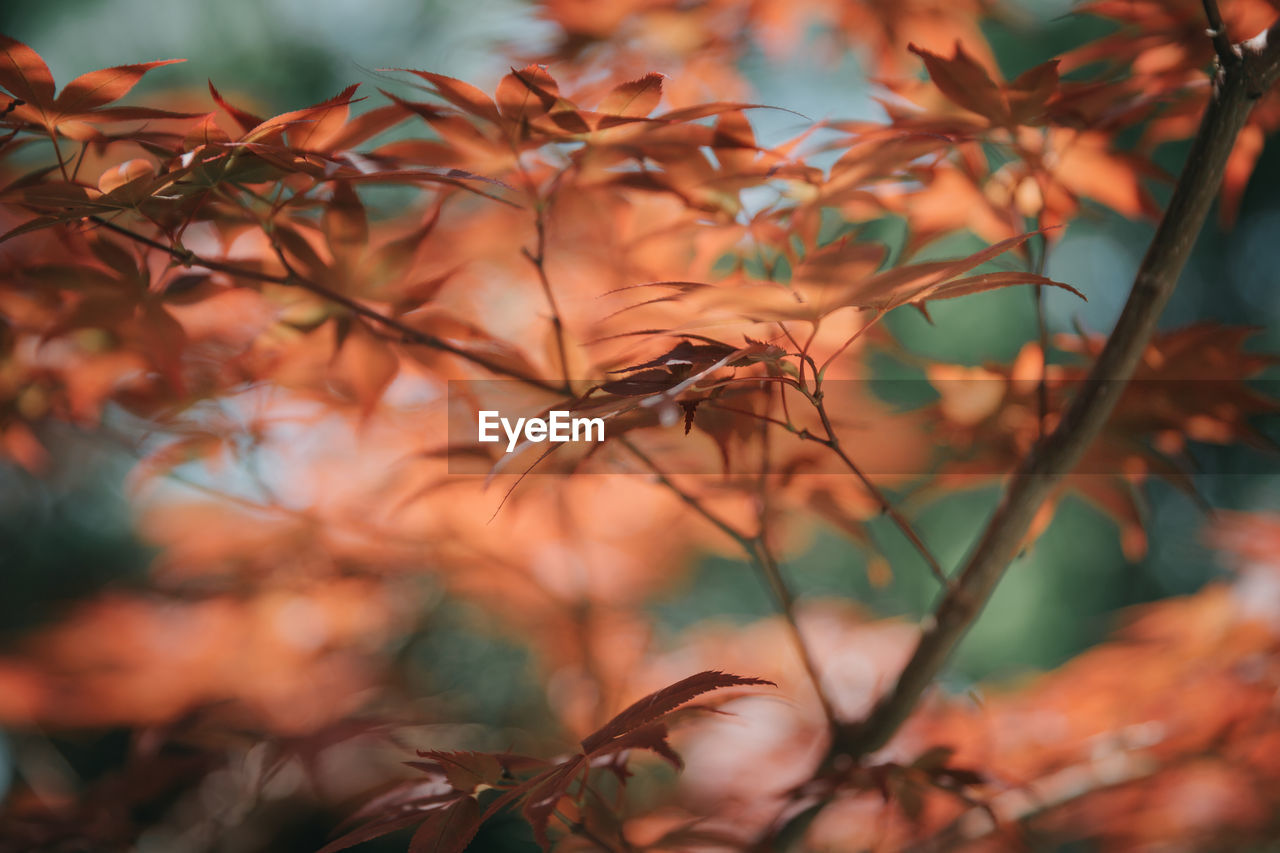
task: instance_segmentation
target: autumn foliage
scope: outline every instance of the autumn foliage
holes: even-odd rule
[[[105,588],[8,644],[0,655],[0,726],[43,733],[127,731],[129,747],[112,772],[69,788],[23,773],[0,812],[0,850],[131,850],[148,831],[202,838],[171,849],[287,849],[238,827],[301,808],[324,830],[312,849],[500,850],[504,831],[564,851],[1020,849],[1084,840],[1112,850],[1244,847],[1280,834],[1280,521],[1274,513],[1214,513],[1203,535],[1232,568],[1218,583],[1128,612],[1113,637],[1049,673],[965,696],[933,688],[882,750],[851,748],[853,733],[910,659],[922,629],[837,598],[796,600],[785,567],[822,530],[837,530],[864,550],[872,587],[912,571],[954,595],[958,577],[912,519],[931,498],[1004,482],[1058,427],[1108,336],[1031,329],[1016,360],[971,367],[907,353],[882,320],[1005,287],[1088,299],[1092,282],[1053,280],[1045,264],[1072,222],[1102,208],[1133,220],[1159,220],[1173,178],[1155,163],[1158,146],[1194,136],[1222,66],[1200,2],[1089,2],[1079,12],[1112,22],[1105,36],[1004,79],[978,22],[997,11],[981,0],[709,0],[697,3],[545,0],[539,12],[555,29],[546,55],[521,58],[491,92],[429,70],[388,69],[313,106],[262,116],[234,79],[132,105],[129,90],[173,60],[100,69],[58,86],[35,47],[0,36],[0,453],[13,477],[54,473],[87,437],[132,456],[127,488],[137,534],[155,551],[143,583]],[[1279,406],[1254,380],[1275,363],[1249,342],[1256,330],[1207,322],[1156,331],[1108,423],[1040,508],[1021,546],[1032,549],[1068,495],[1112,517],[1129,560],[1148,553],[1141,489],[1158,478],[1194,495],[1190,445],[1271,444],[1257,420]],[[528,720],[459,719],[424,686],[406,683],[397,660],[421,625],[465,609],[526,656],[546,712]],[[750,49],[784,58],[816,30],[823,51],[858,51],[879,88],[881,120],[806,119],[780,144],[762,144],[752,117],[789,104],[757,104],[738,64]],[[664,636],[649,602],[686,584],[705,554],[741,561],[741,581],[768,591],[778,615],[744,625],[715,623]],[[479,409],[561,410],[605,420],[602,444],[504,448],[468,433]],[[1228,158],[1217,211],[1233,222],[1266,136],[1280,127],[1280,92],[1261,90]],[[873,358],[888,353],[910,363],[933,396],[915,409],[889,404],[873,388]],[[1238,43],[1265,31],[1280,15],[1270,0],[1226,0],[1222,27]],[[893,564],[868,529],[882,517],[916,553]]]

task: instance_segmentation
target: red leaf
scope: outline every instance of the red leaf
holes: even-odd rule
[[[562,109],[550,113],[549,118],[560,130],[573,134],[588,133],[591,129],[591,124],[582,112],[572,109]]]
[[[715,135],[712,146],[723,171],[729,174],[739,174],[748,173],[756,158],[757,150],[756,140],[751,125],[742,111],[732,111],[721,115],[715,124]]]
[[[156,173],[156,168],[150,161],[143,159],[132,159],[106,170],[100,177],[98,183],[98,189],[105,194],[110,193],[120,187],[137,180],[154,177]]]
[[[631,731],[608,742],[607,746],[593,755],[598,755],[602,752],[614,753],[634,749],[647,749],[662,757],[678,770],[684,767],[683,759],[672,748],[667,740],[669,732],[667,725],[662,722],[653,722]]]
[[[908,48],[923,59],[931,79],[947,98],[958,105],[987,118],[994,124],[1008,124],[1010,119],[1009,113],[999,89],[983,67],[965,52],[961,43],[957,40],[954,58],[948,59],[912,44]]]
[[[462,796],[444,808],[431,811],[427,819],[414,834],[410,842],[409,853],[462,853],[474,837],[481,824],[481,811],[478,803],[472,796]]]
[[[333,150],[346,150],[365,142],[405,120],[407,116],[401,105],[393,103],[372,109],[350,120],[328,141],[328,147]]]
[[[344,108],[349,104],[359,84],[352,84],[333,97],[309,107],[277,115],[260,123],[245,135],[244,141],[260,141],[265,137],[285,129],[290,126],[305,123],[315,123],[331,110]]]
[[[426,120],[437,119],[447,114],[445,110],[434,105],[420,102],[409,101],[379,87],[378,91],[400,108],[411,114],[416,115]]]
[[[231,104],[222,97],[210,80],[208,86],[214,101],[227,112],[239,127],[242,133],[247,133],[254,128],[263,124],[263,120],[254,115]]]
[[[366,416],[370,413],[399,371],[399,359],[394,350],[387,341],[366,327],[363,322],[355,322],[341,343],[330,367],[329,378],[342,392],[352,395]]]
[[[675,123],[692,121],[729,112],[740,111],[750,109],[779,109],[799,115],[793,111],[767,105],[735,102],[711,102],[713,103],[700,104],[671,111],[660,115],[655,118],[663,121]]]
[[[548,850],[550,846],[547,834],[547,825],[561,799],[566,795],[569,785],[586,766],[586,758],[580,755],[533,780],[527,791],[523,796],[524,802],[521,812],[532,827],[535,839],[544,850]]]
[[[657,719],[697,696],[715,690],[734,686],[755,685],[777,686],[773,682],[756,678],[742,677],[717,671],[704,671],[689,677],[640,699],[581,742],[585,753],[594,753],[610,741]]]
[[[202,113],[193,113],[173,111],[155,108],[138,106],[114,106],[110,107],[102,107],[74,117],[81,121],[95,124],[99,124],[120,121],[130,121],[150,119],[182,119],[200,117]]]
[[[531,64],[518,71],[514,69],[499,82],[495,95],[498,108],[505,119],[518,122],[524,119],[531,119],[545,114],[553,108],[559,99],[558,85],[545,68],[536,64]]]
[[[1031,284],[1056,287],[1066,290],[1087,301],[1083,293],[1071,286],[1033,273],[1018,271],[1001,271],[975,275],[953,280],[931,287],[916,298],[931,300],[949,299],[1010,286]]]
[[[350,181],[333,181],[333,196],[322,214],[322,225],[331,250],[336,260],[341,263],[351,265],[368,243],[369,228],[364,206]]]
[[[608,371],[612,374],[636,371],[646,371],[651,368],[664,368],[667,375],[677,374],[683,376],[695,370],[703,370],[734,352],[735,348],[727,344],[719,343],[694,344],[688,340],[682,340],[666,353],[652,360],[643,363]]]
[[[610,91],[601,102],[598,111],[607,114],[634,117],[648,116],[661,102],[663,74],[651,72],[641,78],[620,84]]]
[[[53,105],[55,86],[50,70],[38,54],[28,46],[0,33],[0,84],[14,96],[37,108],[48,109]]]
[[[1027,70],[1005,88],[1005,95],[1014,124],[1026,124],[1039,118],[1043,113],[1047,103],[1057,90],[1059,79],[1058,70],[1059,60],[1052,60]]]
[[[426,818],[430,820],[436,813],[447,810],[460,799],[473,799],[453,793],[419,796],[413,796],[420,786],[399,787],[375,798],[339,826],[338,831],[354,822],[367,819],[362,825],[345,833],[322,848],[318,853],[337,853],[368,841],[414,825]]]
[[[224,144],[230,141],[230,137],[216,125],[216,113],[210,112],[205,116],[189,130],[183,142],[184,149],[188,151],[203,146]],[[212,152],[204,152],[206,157]]]
[[[465,751],[451,752],[419,750],[418,754],[435,762],[443,772],[452,787],[461,792],[471,794],[480,785],[495,786],[503,778],[506,770],[499,756],[487,753]]]
[[[489,96],[475,86],[454,78],[428,72],[409,69],[390,69],[406,71],[430,82],[434,87],[433,91],[441,97],[468,113],[494,123],[499,123],[500,117],[497,107]]]
[[[186,61],[181,59],[173,59],[112,67],[86,73],[76,78],[65,86],[54,101],[53,109],[64,116],[74,116],[113,102],[128,93],[147,71],[157,67]]]
[[[362,826],[325,845],[317,853],[337,853],[368,841],[414,825],[422,818],[422,813],[415,812],[408,814],[402,814],[387,818],[383,818]]]
[[[625,397],[643,397],[662,392],[673,387],[680,382],[680,376],[663,369],[643,370],[621,379],[604,382],[600,387],[607,393]]]

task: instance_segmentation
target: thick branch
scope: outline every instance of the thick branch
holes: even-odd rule
[[[1032,450],[1012,476],[1001,501],[950,590],[943,597],[899,679],[863,722],[844,730],[833,746],[833,755],[861,756],[881,748],[905,721],[985,605],[1003,573],[1021,547],[1033,517],[1062,477],[1071,470],[1103,427],[1138,364],[1162,310],[1174,288],[1221,183],[1227,158],[1255,100],[1280,76],[1280,25],[1279,21],[1267,32],[1240,46],[1241,62],[1222,69],[1174,193],[1139,269],[1124,310],[1089,375],[1052,434]]]

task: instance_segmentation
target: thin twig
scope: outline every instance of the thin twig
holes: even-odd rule
[[[797,428],[789,421],[749,410],[726,406],[712,398],[707,401],[708,407],[717,410],[752,418],[781,427],[789,432],[798,433]]]
[[[59,170],[64,180],[70,182],[71,179],[67,171],[66,164],[61,152],[57,137],[57,131],[50,128],[48,135],[53,147]]]
[[[908,519],[901,515],[889,499],[861,469],[844,450],[840,443],[831,420],[826,410],[822,391],[818,389],[811,397],[815,409],[820,416],[826,437],[818,436],[806,430],[801,430],[799,434],[801,438],[814,441],[828,447],[860,481],[880,507],[910,542],[925,561],[934,577],[945,588],[950,588],[951,584],[939,562],[922,538],[915,530]]]
[[[805,386],[805,369],[807,364],[811,369],[816,377],[818,373],[818,369],[816,363],[812,357],[793,335],[785,323],[779,321],[778,324],[786,337],[797,350],[796,355],[800,360],[798,372],[798,380],[801,387]]]
[[[697,513],[734,541],[745,551],[751,554],[753,537],[742,532],[707,509],[702,503],[675,484],[648,456],[625,437],[615,439],[645,465],[654,475],[658,482],[672,492]]]
[[[282,276],[202,257],[189,250],[170,246],[99,216],[89,216],[92,222],[141,244],[165,253],[184,264],[204,267],[236,277],[267,283],[299,287],[345,308],[351,312],[400,334],[404,343],[420,345],[452,354],[495,373],[553,393],[566,393],[568,389],[543,379],[523,373],[456,346],[441,338],[421,331],[396,319],[380,313],[345,295],[295,273]]]
[[[835,730],[839,724],[833,705],[822,685],[817,664],[799,627],[795,609],[795,600],[781,572],[780,566],[767,544],[762,517],[760,530],[754,535],[744,534],[703,506],[701,501],[686,492],[671,480],[646,454],[625,438],[619,438],[620,442],[653,473],[658,482],[678,497],[701,516],[736,542],[750,561],[763,575],[783,617],[794,645],[829,726]]]
[[[1148,778],[1165,769],[1149,755],[1118,751],[1104,754],[1084,764],[1072,765],[1020,786],[998,793],[985,803],[975,803],[928,841],[907,848],[914,853],[931,853],[955,848],[996,834],[1006,827],[1027,822],[1083,798]]]
[[[795,598],[787,584],[780,565],[770,546],[769,520],[770,516],[769,495],[769,475],[771,468],[769,423],[760,421],[761,445],[761,461],[757,485],[756,509],[757,513],[756,564],[768,581],[788,628],[833,736],[838,724],[835,709],[822,685],[821,672],[801,632],[795,606]]]
[[[562,316],[558,307],[546,269],[546,233],[543,211],[539,206],[535,214],[536,246],[534,251],[522,248],[521,253],[532,265],[535,269],[551,315],[551,322],[556,343],[562,378],[566,389],[571,387],[570,375]]]
[[[1209,25],[1207,32],[1211,39],[1221,67],[1225,70],[1238,64],[1241,58],[1234,48],[1219,9],[1217,0],[1202,0],[1204,11]]]
[[[1049,411],[1048,380],[1048,357],[1050,341],[1046,314],[1045,295],[1045,285],[1036,284],[1034,288],[1034,294],[1038,343],[1041,354],[1041,366],[1037,382],[1038,439],[1043,440],[1046,434]],[[1043,276],[1046,267],[1049,248],[1049,236],[1041,230],[1041,250],[1034,266],[1033,273],[1038,276]]]
[[[819,381],[825,374],[827,369],[836,359],[841,354],[884,316],[884,312],[876,308],[873,316],[851,336],[842,343],[824,362],[821,369],[817,371],[816,376]]]
[[[795,608],[795,598],[787,585],[780,566],[767,544],[763,532],[755,541],[755,551],[752,555],[752,560],[765,577],[781,611],[808,678],[818,699],[828,724],[834,729],[839,723],[833,704],[823,687],[818,666],[800,629]]]
[[[559,809],[555,809],[552,814],[562,822],[570,833],[582,837],[607,853],[615,853],[622,849],[608,844],[591,830],[584,822],[574,821],[565,815]],[[622,843],[626,843],[624,838]]]
[[[721,387],[734,382],[773,381],[795,388],[809,399],[822,420],[826,436],[819,436],[805,429],[797,429],[793,424],[768,416],[724,406],[712,400],[712,407],[749,416],[781,427],[803,439],[815,442],[829,448],[860,481],[879,506],[881,510],[893,522],[926,562],[932,575],[945,587],[950,584],[938,560],[908,519],[899,512],[888,497],[861,469],[843,449],[825,408],[820,382],[816,391],[810,392],[790,377],[742,377],[724,380],[715,387]]]

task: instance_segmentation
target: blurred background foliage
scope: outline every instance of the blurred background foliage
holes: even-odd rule
[[[10,0],[0,5],[0,30],[33,46],[46,58],[60,83],[86,70],[147,59],[185,56],[189,62],[149,75],[134,98],[162,89],[189,88],[199,98],[207,79],[268,114],[317,102],[351,82],[382,85],[375,69],[401,66],[433,70],[489,87],[507,70],[509,53],[535,54],[548,33],[530,6],[511,0],[343,2],[339,0],[226,0],[217,4],[136,0]],[[961,690],[977,679],[1007,679],[1060,663],[1104,636],[1125,606],[1196,590],[1219,571],[1199,538],[1203,510],[1188,496],[1156,481],[1146,488],[1151,548],[1141,563],[1126,562],[1113,523],[1081,501],[1067,500],[1046,535],[1012,568],[951,669],[948,685]],[[99,437],[67,435],[53,476],[39,480],[12,466],[0,471],[0,642],[10,643],[81,595],[145,579],[150,553],[132,534],[124,478],[130,463]],[[397,656],[408,686],[455,719],[521,729],[549,716],[524,647],[473,608],[438,600]],[[1280,150],[1270,146],[1257,167],[1234,229],[1207,228],[1163,322],[1166,327],[1209,319],[1261,326],[1255,349],[1280,351],[1280,184]],[[1087,306],[1059,293],[1048,293],[1048,319],[1053,332],[1106,331],[1118,312],[1152,228],[1095,208],[1075,222],[1050,257],[1047,272],[1088,292]],[[871,521],[873,536],[896,570],[889,584],[875,588],[862,570],[867,557],[835,533],[822,532],[785,570],[801,595],[850,597],[879,615],[924,614],[935,588],[915,553],[892,525],[881,519]],[[936,304],[931,325],[915,312],[895,312],[887,325],[910,351],[967,365],[1010,360],[1035,333],[1034,302],[1021,289]],[[781,63],[753,50],[742,67],[762,102],[786,106],[814,119],[876,116],[875,88],[852,55],[830,62],[802,49]],[[745,565],[720,557],[705,559],[687,583],[651,602],[657,624],[671,635],[706,620],[750,621],[772,613],[769,595]],[[985,28],[1006,78],[1097,34],[1100,22],[1066,15],[1070,3],[1028,0]],[[991,488],[910,507],[945,566],[959,562],[997,497]],[[1209,505],[1233,510],[1280,507],[1280,476],[1261,474],[1199,475],[1195,483]],[[764,143],[777,142],[803,127],[791,113],[758,112],[754,116]],[[1217,470],[1249,470],[1250,449],[1215,449]],[[110,746],[62,747],[77,763],[109,762]],[[1158,152],[1163,168],[1176,172],[1187,146],[1171,144]],[[10,748],[0,734],[0,795],[11,777]],[[909,376],[911,370],[885,354],[878,362],[884,376]],[[314,830],[299,829],[298,845],[321,840]],[[391,839],[385,849],[402,849],[401,839]],[[1280,438],[1274,422],[1263,430]]]

